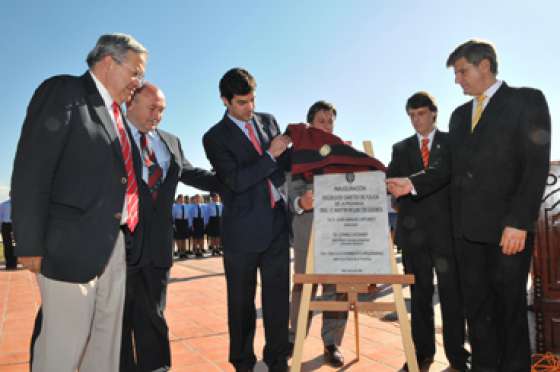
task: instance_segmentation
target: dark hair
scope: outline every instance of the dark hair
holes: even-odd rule
[[[219,82],[219,88],[221,97],[225,97],[229,102],[236,95],[246,95],[256,90],[256,82],[253,76],[246,70],[242,68],[233,68],[226,72]]]
[[[315,102],[309,109],[307,115],[307,122],[310,123],[314,120],[315,115],[320,111],[332,111],[334,116],[336,117],[337,113],[336,109],[334,105],[326,101],[322,100]]]
[[[471,64],[478,66],[481,61],[485,59],[489,60],[491,72],[495,75],[498,73],[498,67],[496,51],[493,45],[489,42],[472,39],[458,46],[449,56],[446,63],[446,67],[452,67],[458,59],[464,58]]]
[[[416,109],[424,107],[428,107],[430,111],[437,113],[438,109],[434,98],[428,93],[424,91],[421,91],[414,94],[409,98],[406,103],[406,112],[410,109]]]

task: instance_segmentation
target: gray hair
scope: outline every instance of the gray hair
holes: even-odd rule
[[[119,33],[114,33],[112,34],[107,34],[100,36],[94,48],[89,53],[86,60],[87,64],[91,68],[104,57],[108,55],[112,56],[115,59],[120,62],[124,61],[129,50],[138,54],[147,54],[148,52],[145,47],[130,35]]]
[[[470,63],[476,66],[484,59],[488,60],[490,64],[490,70],[495,76],[498,72],[498,63],[495,49],[492,43],[482,40],[472,39],[458,46],[449,56],[446,63],[446,67],[452,67],[458,59],[465,58]]]

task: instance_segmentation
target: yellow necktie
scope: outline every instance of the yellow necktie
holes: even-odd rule
[[[477,103],[476,107],[475,112],[472,118],[471,128],[471,132],[474,131],[474,130],[478,123],[482,114],[484,107],[484,101],[486,97],[484,94],[483,95],[477,96],[476,99]]]

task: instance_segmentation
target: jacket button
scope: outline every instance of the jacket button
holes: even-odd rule
[[[472,173],[471,172],[467,172],[466,174],[467,178],[472,179],[473,177]]]
[[[122,177],[121,180],[121,182],[123,185],[127,183],[127,178],[126,177]]]
[[[115,213],[114,216],[114,218],[120,221],[122,217],[122,213]]]

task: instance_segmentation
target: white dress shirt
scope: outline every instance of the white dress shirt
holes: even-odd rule
[[[487,89],[483,94],[485,98],[483,102],[483,109],[485,109],[491,98],[501,86],[503,82],[503,81],[498,79],[495,83],[488,88]],[[473,99],[472,112],[472,116],[470,117],[474,117],[475,115],[477,104],[477,100],[475,96]]]
[[[428,146],[428,148],[431,152],[431,149],[433,141],[437,128],[434,126],[433,130],[426,136],[424,136],[417,132],[416,134],[418,139],[419,146],[421,149],[422,139],[427,138],[429,139]]]
[[[115,119],[112,106],[114,101],[107,89],[104,86],[97,78],[93,72],[89,71],[100,94],[108,111],[110,117],[118,139],[119,135],[117,134],[119,133],[117,125]],[[125,225],[128,218],[127,206],[126,191],[124,195],[123,209],[121,213],[121,219],[120,224]],[[122,119],[122,112],[121,117]],[[124,126],[124,119],[123,124]]]

